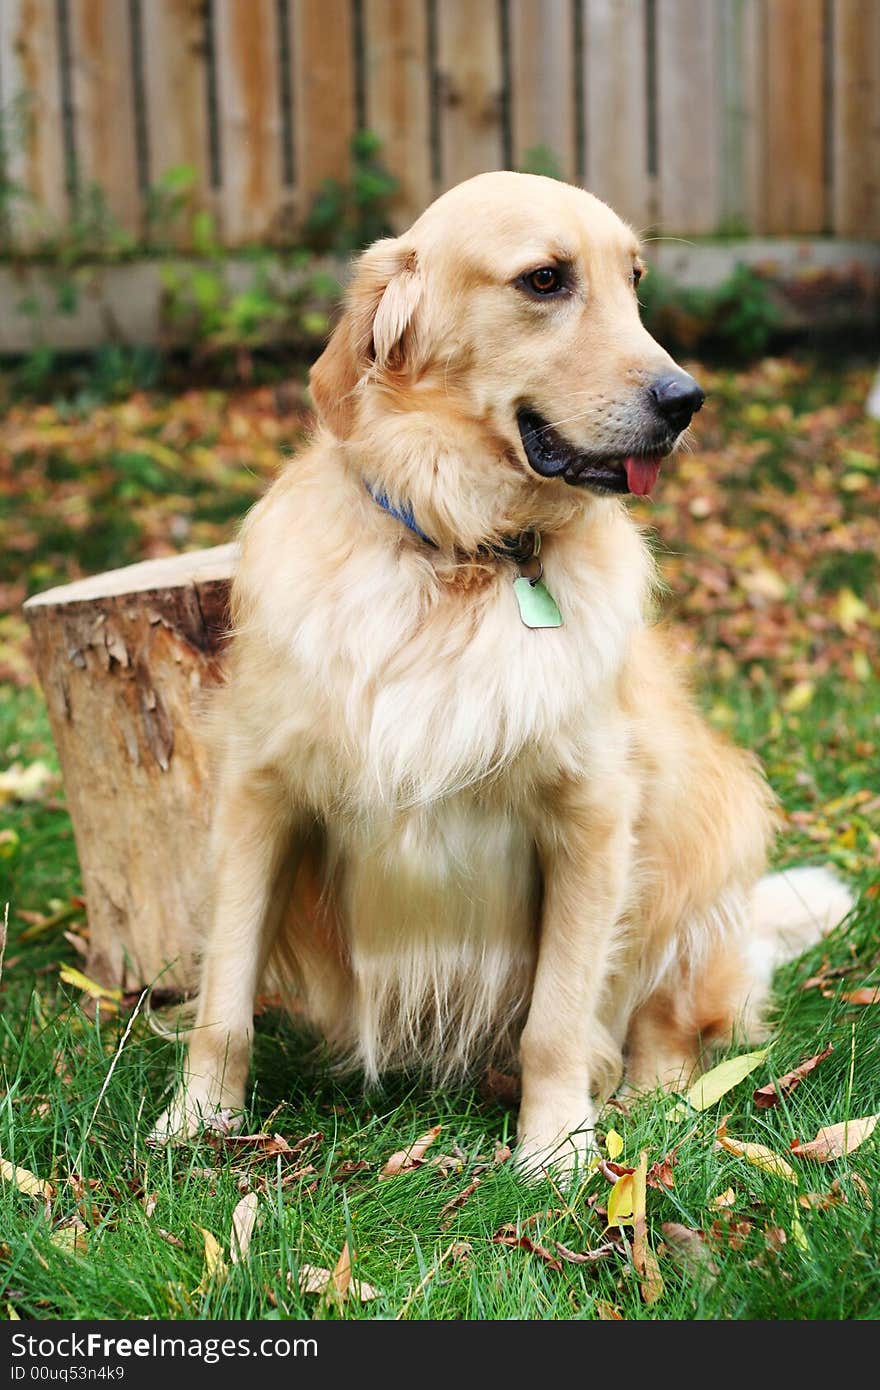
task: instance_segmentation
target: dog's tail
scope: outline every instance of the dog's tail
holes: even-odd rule
[[[755,963],[768,977],[776,967],[794,958],[813,945],[840,923],[853,907],[855,899],[831,868],[821,866],[795,868],[767,875],[757,883],[752,895],[753,928],[750,951]]]

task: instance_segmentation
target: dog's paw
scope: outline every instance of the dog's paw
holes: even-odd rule
[[[183,1140],[194,1137],[207,1128],[223,1133],[233,1133],[240,1127],[243,1117],[243,1098],[223,1087],[198,1087],[182,1085],[177,1090],[170,1104],[157,1120],[147,1139],[148,1144],[157,1145],[176,1139]]]
[[[585,1174],[590,1163],[597,1153],[594,1131],[594,1117],[591,1113],[577,1120],[561,1123],[558,1118],[543,1117],[543,1122],[520,1123],[518,1144],[514,1156],[514,1164],[520,1175],[530,1181],[539,1181],[546,1177],[570,1186]]]

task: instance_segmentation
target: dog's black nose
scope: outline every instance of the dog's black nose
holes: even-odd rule
[[[694,379],[684,371],[657,378],[648,388],[658,410],[665,420],[676,430],[681,431],[689,424],[693,414],[700,410],[705,399],[705,393]]]

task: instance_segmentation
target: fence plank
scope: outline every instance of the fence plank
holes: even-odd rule
[[[365,42],[366,124],[382,141],[381,158],[400,180],[400,189],[391,211],[398,231],[408,226],[430,201],[433,193],[430,140],[430,93],[426,4],[421,0],[365,0]]]
[[[653,184],[648,171],[647,126],[647,70],[644,34],[645,10],[643,0],[589,0],[585,10],[583,48],[586,140],[585,183],[589,190],[606,201],[639,230],[654,222],[655,215]]]
[[[218,95],[218,130],[221,152],[222,186],[218,196],[218,220],[225,245],[275,241],[283,228],[285,204],[290,201],[291,191],[284,188],[280,81],[276,0],[215,0],[214,29]]]
[[[503,89],[499,7],[494,0],[442,0],[437,9],[438,90],[442,178],[443,187],[447,188],[480,172],[500,168],[503,162],[502,117]]]
[[[356,126],[354,58],[351,5],[348,0],[294,0],[291,7],[295,164],[298,208],[301,215],[306,213],[315,194],[325,179],[347,180],[350,173],[350,140]]]
[[[8,233],[13,244],[21,249],[33,248],[60,229],[67,219],[69,208],[65,162],[59,44],[55,0],[2,0],[0,7],[0,89],[8,147],[5,176],[21,193],[12,199],[8,215]]]
[[[832,226],[836,233],[864,236],[880,236],[880,4],[875,0],[835,0],[833,19],[833,47]]]
[[[658,197],[658,218],[663,231],[703,233],[715,230],[719,215],[719,179],[717,6],[700,0],[656,0]]]
[[[526,152],[541,146],[552,153],[567,181],[577,182],[572,6],[569,0],[511,0],[509,12],[512,140],[514,165],[521,168]]]
[[[717,0],[718,22],[720,109],[719,114],[719,160],[718,229],[732,235],[762,230],[763,205],[762,190],[763,169],[759,136],[764,122],[763,103],[766,81],[760,23],[760,0]]]
[[[118,0],[72,0],[69,7],[72,60],[72,93],[79,188],[99,184],[114,220],[131,235],[139,232],[141,205],[138,179],[132,68],[132,41],[129,7]]]
[[[765,147],[765,185],[766,229],[777,234],[822,232],[825,224],[825,194],[823,32],[823,0],[766,0],[766,61],[767,81]]]
[[[209,149],[205,7],[201,0],[151,0],[141,5],[149,178],[152,185],[171,169],[186,166],[193,171],[192,205],[204,209],[213,207]],[[173,229],[180,243],[187,241],[187,228]]]

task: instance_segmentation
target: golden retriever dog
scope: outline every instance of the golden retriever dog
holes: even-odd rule
[[[522,1165],[574,1167],[591,1145],[596,1103],[625,1079],[634,1090],[681,1084],[700,1062],[702,1047],[758,1034],[772,967],[838,921],[851,905],[845,890],[822,868],[762,879],[775,805],[755,761],[712,732],[695,708],[663,633],[651,622],[655,567],[626,498],[648,494],[704,395],[641,325],[636,292],[642,269],[636,236],[609,207],[583,190],[541,177],[499,171],[475,177],[441,196],[402,237],[378,241],[359,258],[343,316],[311,375],[317,430],[243,523],[227,681],[214,710],[218,751],[213,913],[183,1080],[156,1134],[191,1133],[207,1115],[244,1106],[256,990],[267,971],[296,994],[297,1010],[343,1060],[372,1078],[389,1069],[426,1068],[441,1083],[499,1054],[516,1060],[523,1079],[518,1148]]]

